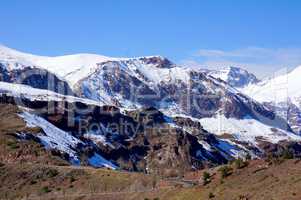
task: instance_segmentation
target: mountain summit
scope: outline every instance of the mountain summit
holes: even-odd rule
[[[211,70],[207,73],[210,73],[208,74],[216,78],[218,78],[226,82],[232,86],[237,88],[241,88],[249,85],[252,84],[258,83],[259,81],[255,75],[251,73],[250,74],[247,70],[237,67],[229,66],[231,67],[227,67],[221,70]]]

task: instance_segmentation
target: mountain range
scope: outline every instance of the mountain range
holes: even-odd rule
[[[194,69],[177,65],[163,56],[152,56],[132,58],[114,58],[91,54],[81,54],[53,57],[38,56],[20,52],[0,45],[0,83],[1,105],[5,107],[9,104],[18,108],[13,113],[29,127],[35,127],[39,130],[34,133],[27,131],[16,131],[15,137],[21,140],[32,140],[74,165],[87,165],[152,173],[167,174],[174,170],[178,173],[224,163],[235,158],[250,155],[254,158],[260,158],[273,153],[277,154],[287,147],[298,156],[301,152],[300,144],[301,112],[298,78],[301,74],[301,66],[287,74],[266,80],[260,80],[253,74],[243,69],[235,67],[228,67],[222,70],[212,70]]]

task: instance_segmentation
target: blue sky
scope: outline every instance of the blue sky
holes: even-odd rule
[[[188,0],[97,0],[78,1],[65,0],[8,0],[0,2],[0,43],[12,48],[40,55],[61,55],[81,52],[103,54],[103,55],[128,57],[159,54],[167,57],[176,62],[183,64],[189,63],[198,66],[219,67],[225,65],[241,65],[260,75],[266,75],[282,67],[292,67],[301,64],[301,1],[297,0]]]

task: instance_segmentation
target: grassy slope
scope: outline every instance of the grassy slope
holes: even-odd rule
[[[100,199],[152,199],[156,198],[170,200],[201,200],[209,199],[209,192],[216,196],[210,199],[227,200],[251,199],[258,200],[297,200],[301,199],[301,162],[294,160],[287,160],[280,164],[268,166],[264,161],[253,161],[248,167],[233,171],[233,173],[222,181],[218,172],[213,170],[212,182],[205,186],[195,186],[187,188],[182,187],[178,184],[175,184],[171,181],[160,181],[151,176],[137,173],[133,173],[121,172],[103,169],[96,169],[84,167],[57,166],[37,164],[16,164],[18,165],[6,164],[0,168],[0,181],[5,184],[0,185],[0,196],[10,199],[15,199],[19,197],[28,197],[28,199],[34,199],[41,196],[44,199]],[[200,173],[196,173],[194,178],[198,178]],[[155,184],[157,189],[152,189]]]
[[[213,175],[212,182],[205,186],[202,186],[189,189],[183,189],[175,193],[172,192],[164,196],[162,199],[192,199],[209,199],[209,193],[212,193],[215,197],[211,199],[220,199],[234,200],[239,199],[243,200],[247,199],[262,200],[297,200],[301,199],[301,162],[298,160],[287,160],[282,163],[275,165],[269,165],[263,161],[253,161],[249,166],[242,169],[234,170],[233,174],[221,181],[219,174]]]

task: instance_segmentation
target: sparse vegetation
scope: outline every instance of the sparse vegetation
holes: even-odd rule
[[[267,162],[271,165],[278,165],[282,163],[286,160],[293,159],[295,158],[294,154],[288,149],[284,149],[283,151],[282,149],[282,152],[277,154],[273,153],[268,154],[267,158],[266,159]]]
[[[210,171],[210,179],[211,183],[202,188],[190,186],[191,187],[177,187],[174,185],[168,189],[162,188],[159,183],[154,192],[140,193],[133,196],[133,192],[125,193],[134,187],[136,191],[145,190],[153,190],[152,184],[153,176],[136,173],[130,173],[114,171],[110,171],[103,169],[92,169],[90,168],[74,169],[74,167],[47,167],[39,165],[23,164],[9,165],[3,168],[4,173],[0,174],[0,180],[4,183],[0,189],[0,196],[8,197],[6,199],[16,199],[14,195],[23,196],[28,194],[40,195],[42,199],[44,195],[55,193],[74,194],[75,189],[78,193],[103,192],[122,192],[118,199],[136,199],[152,200],[157,199],[177,199],[181,200],[186,199],[192,200],[207,199],[220,199],[218,200],[230,199],[245,200],[249,198],[246,194],[246,191],[255,198],[259,198],[261,194],[270,195],[272,199],[286,200],[287,194],[297,199],[301,193],[294,189],[301,187],[301,182],[299,178],[301,176],[300,171],[292,170],[301,167],[301,162],[295,162],[295,160],[284,160],[282,165],[273,165],[269,166],[262,160],[249,161],[249,166],[238,171],[228,165],[218,169],[213,168],[212,174]],[[20,189],[15,183],[21,179],[28,180]],[[54,176],[47,176],[55,173],[49,173],[50,169],[54,169],[58,171],[58,175]],[[220,175],[224,174],[223,178],[232,173],[231,177],[227,179],[219,179]],[[264,169],[257,173],[251,173],[260,167],[264,167]],[[197,179],[209,177],[202,172]],[[277,181],[276,187],[271,190],[267,186],[272,185]],[[77,182],[70,183],[69,180],[73,175]],[[74,197],[69,200],[74,200],[80,197]],[[142,187],[144,182],[149,184]],[[289,169],[292,173],[286,174]],[[219,184],[221,180],[225,184]],[[160,182],[164,181],[157,177]],[[101,199],[99,196],[94,199]],[[274,178],[270,178],[272,173]],[[224,191],[222,193],[214,191]]]

